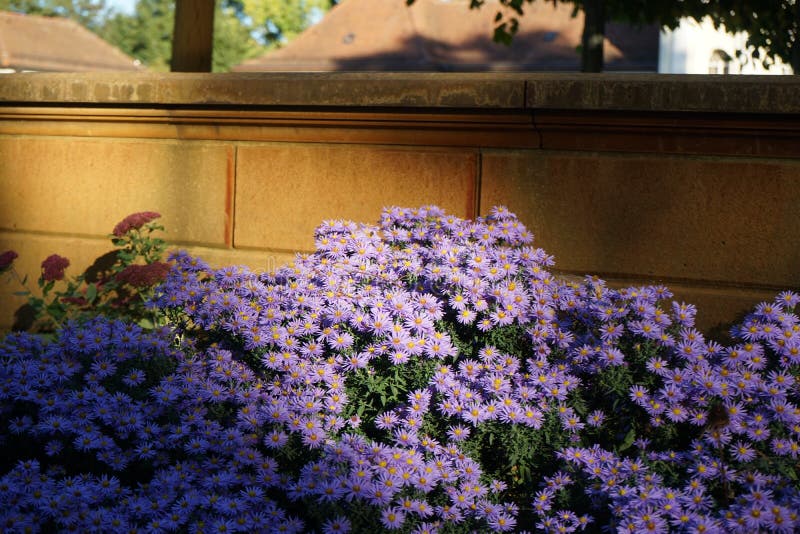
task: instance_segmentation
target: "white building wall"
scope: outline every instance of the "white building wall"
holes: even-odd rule
[[[746,47],[747,34],[743,32],[732,34],[715,29],[710,19],[705,18],[700,23],[688,18],[682,20],[675,30],[662,30],[660,37],[659,54],[659,72],[677,74],[792,74],[791,67],[779,62],[767,69],[762,66],[760,60],[754,60],[750,54],[740,54]]]

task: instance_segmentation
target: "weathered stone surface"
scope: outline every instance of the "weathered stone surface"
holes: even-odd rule
[[[62,103],[244,106],[369,107],[520,109],[576,109],[753,113],[800,113],[800,82],[791,76],[742,76],[718,77],[682,75],[549,73],[333,73],[237,73],[215,74],[162,73],[26,73],[5,77],[0,85],[0,103]]]
[[[609,155],[554,152],[490,151],[482,156],[481,213],[495,204],[505,204],[522,218],[537,237],[537,244],[556,256],[557,266],[570,271],[729,282],[778,287],[800,287],[800,250],[796,236],[800,234],[800,221],[795,208],[800,202],[800,189],[797,184],[800,162],[787,160],[761,160]]]
[[[435,204],[458,216],[473,216],[475,207],[477,154],[472,151],[458,151],[391,148],[368,148],[352,146],[275,144],[258,146],[240,146],[237,157],[236,220],[234,246],[289,250],[309,250],[313,248],[313,230],[326,219],[346,219],[362,222],[376,222],[383,207],[388,206],[412,207],[427,204]]]
[[[216,74],[164,73],[137,73],[133,76],[123,73],[104,74],[100,73],[26,73],[4,78],[0,88],[0,102],[33,102],[38,104],[54,102],[113,104],[171,104],[239,106],[246,105],[281,106],[387,106],[465,108],[522,108],[524,104],[524,78],[515,74],[371,73],[238,73]]]
[[[623,74],[544,73],[528,75],[526,79],[526,107],[533,109],[681,111],[744,113],[800,113],[800,101],[797,97],[800,86],[800,82],[792,76],[715,76],[640,74]]]
[[[110,233],[117,222],[130,213],[140,211],[157,211],[163,215],[162,221],[171,242],[222,245],[230,244],[232,207],[233,169],[233,147],[224,144],[199,142],[183,143],[176,141],[141,141],[52,137],[2,137],[0,145],[0,229],[88,236],[104,236]]]
[[[353,111],[348,109],[325,110],[282,108],[277,110],[197,109],[166,110],[134,107],[104,108],[71,106],[35,107],[0,105],[0,135],[142,138],[195,140],[334,143],[414,146],[439,146],[536,148],[541,142],[528,113],[523,110],[512,112],[489,110],[485,113],[467,111],[451,112],[440,109],[410,114],[406,111],[370,109]]]
[[[717,155],[774,158],[800,158],[800,115],[787,114],[773,115],[730,113],[643,113],[636,111],[570,109],[538,109],[533,112],[535,129],[540,139],[539,148],[550,150],[573,150],[583,152],[611,152],[677,154],[685,157]],[[502,148],[512,148],[512,144]]]

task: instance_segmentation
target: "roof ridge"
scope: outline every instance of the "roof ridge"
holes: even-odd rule
[[[136,66],[137,59],[130,56],[113,44],[103,38],[92,30],[72,19],[65,17],[57,17],[69,22],[87,32],[93,40],[97,41],[100,46],[104,46],[108,48],[118,55],[120,58],[130,62]]]
[[[140,70],[136,60],[102,37],[76,20],[59,15],[46,15],[21,13],[14,11],[0,11],[0,21],[4,27],[4,31],[0,32],[0,66],[16,69],[53,70]]]
[[[53,20],[64,20],[72,22],[75,22],[68,18],[60,15],[49,15],[29,13],[23,13],[14,11],[6,10],[0,10],[0,16],[8,16],[15,17],[32,19]]]

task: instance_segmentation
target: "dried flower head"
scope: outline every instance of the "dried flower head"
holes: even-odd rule
[[[62,280],[64,277],[64,270],[70,265],[70,261],[67,258],[54,254],[45,259],[41,264],[42,272],[42,278],[46,281],[51,281]]]
[[[13,250],[9,250],[0,254],[0,271],[4,270],[9,267],[12,263],[19,255]]]
[[[131,214],[126,217],[115,226],[112,233],[117,237],[121,237],[130,231],[141,228],[144,225],[162,216],[158,212],[145,211]]]
[[[126,283],[135,287],[149,287],[164,280],[167,274],[171,268],[170,264],[163,262],[155,262],[147,265],[130,265],[116,275],[116,280],[121,283]]]
[[[90,303],[85,297],[79,296],[67,296],[62,298],[61,296],[60,301],[66,304],[69,304],[80,307],[85,306]]]

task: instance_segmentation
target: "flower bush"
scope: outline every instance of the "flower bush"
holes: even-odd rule
[[[672,301],[669,290],[660,286],[613,289],[593,276],[578,282],[560,279],[547,270],[554,263],[512,213],[497,207],[485,218],[468,221],[428,208],[385,210],[377,226],[329,220],[316,231],[316,250],[271,273],[254,273],[243,267],[210,268],[201,260],[180,252],[150,305],[171,319],[170,327],[146,331],[135,325],[102,317],[85,322],[67,322],[52,343],[28,334],[9,335],[0,347],[0,403],[4,460],[0,482],[0,524],[6,530],[253,532],[468,532],[479,531],[792,532],[800,528],[798,366],[800,359],[800,323],[794,311],[800,297],[790,291],[756,308],[722,345],[694,329],[695,307]]]
[[[80,320],[98,315],[129,320],[151,328],[162,322],[159,315],[145,306],[152,295],[154,287],[164,280],[171,266],[161,260],[166,247],[165,241],[153,234],[165,228],[153,221],[161,217],[159,213],[146,211],[131,214],[115,225],[110,237],[115,249],[100,257],[86,272],[66,279],[66,272],[71,260],[57,254],[50,255],[41,263],[41,272],[37,282],[39,295],[27,288],[27,277],[21,278],[14,270],[13,262],[19,255],[11,249],[0,254],[0,273],[10,272],[24,288],[18,295],[27,297],[28,302],[19,315],[27,317],[17,325],[17,329],[51,333],[68,320]]]

